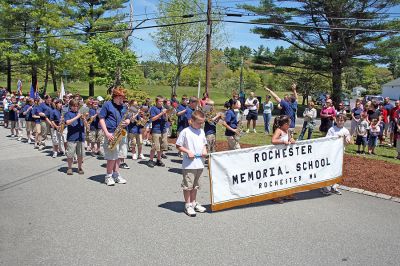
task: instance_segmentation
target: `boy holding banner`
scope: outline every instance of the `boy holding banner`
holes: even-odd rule
[[[199,189],[199,179],[203,171],[204,165],[203,157],[207,156],[207,151],[206,146],[207,142],[204,131],[201,127],[204,123],[205,119],[205,114],[197,110],[192,113],[190,126],[181,131],[175,145],[179,151],[184,154],[182,164],[183,171],[182,169],[183,178],[181,186],[183,190],[185,205],[185,212],[188,216],[192,217],[196,216],[196,212],[204,213],[206,209],[196,201],[197,189]]]

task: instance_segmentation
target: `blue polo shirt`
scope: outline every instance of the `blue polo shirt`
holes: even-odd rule
[[[40,107],[36,105],[32,108],[31,115],[38,115],[38,111],[36,110]],[[39,118],[32,118],[35,123],[36,124],[40,124],[41,119]]]
[[[110,133],[114,133],[117,127],[120,123],[126,111],[127,111],[124,105],[117,105],[111,101],[107,101],[103,105],[99,114],[99,119],[104,118],[107,129]]]
[[[46,117],[50,117],[50,115],[52,108],[46,104],[45,103],[41,103],[36,110],[35,115],[39,115],[40,112],[44,113],[46,116]],[[45,117],[42,117],[40,119],[41,121],[45,121]]]
[[[32,117],[32,112],[33,108],[29,111],[27,113],[27,111],[31,106],[32,105],[26,104],[23,108],[22,112],[26,112],[25,116],[25,120],[28,121],[34,121],[34,119]]]
[[[16,104],[10,104],[9,106],[9,120],[12,121],[18,121],[18,107],[17,109]],[[12,110],[10,107],[13,107]]]
[[[186,118],[186,114],[185,113],[179,116],[178,115],[177,126],[177,131],[182,131],[186,126],[187,128],[188,122]],[[187,106],[185,105],[180,104],[177,108],[177,113],[178,113],[186,109]]]
[[[363,111],[361,108],[355,108],[357,107],[353,108],[351,112],[352,112],[355,118],[358,119],[360,118]]]
[[[295,127],[295,114],[292,108],[291,103],[288,102],[284,100],[281,100],[280,104],[282,108],[282,112],[283,114],[288,116],[291,119],[290,126],[288,127],[293,128]]]
[[[151,132],[157,134],[161,134],[166,132],[166,120],[164,114],[163,116],[155,121],[152,121],[152,128]],[[149,114],[150,112],[150,117],[152,118],[156,116],[162,112],[162,107],[159,108],[155,106],[152,106],[150,109]]]
[[[227,111],[225,115],[225,121],[231,128],[236,129],[238,124],[237,116],[236,116],[235,112],[231,109]],[[227,128],[225,131],[225,136],[233,136],[236,134]]]
[[[99,116],[97,116],[90,125],[90,130],[93,131],[101,128],[99,124]],[[95,115],[96,115],[97,111],[97,109],[91,108],[89,110],[89,118]]]
[[[81,118],[74,121],[74,122],[67,126],[67,141],[74,142],[83,142],[85,139],[85,131],[84,124]],[[64,116],[65,121],[67,121],[77,116],[79,112],[74,112],[68,111]]]
[[[57,126],[60,125],[61,118],[61,114],[60,110],[56,109],[53,109],[50,115],[49,119],[54,122]]]
[[[216,124],[211,124],[206,121],[205,122],[204,127],[204,131],[206,136],[214,134],[216,134]]]
[[[128,127],[128,132],[132,134],[140,134],[141,132],[141,128],[142,130],[143,126],[138,126],[136,122],[131,122]],[[134,118],[137,120],[141,119],[140,118],[140,115],[138,115]]]

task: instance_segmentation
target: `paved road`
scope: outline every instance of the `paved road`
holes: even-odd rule
[[[400,260],[400,204],[344,191],[343,196],[322,196],[316,191],[299,194],[299,200],[283,204],[265,203],[213,213],[206,213],[191,219],[182,213],[182,197],[180,187],[179,160],[171,155],[167,162],[167,167],[151,169],[139,162],[129,162],[132,169],[123,171],[123,175],[129,180],[127,184],[108,188],[103,184],[104,162],[91,157],[85,157],[84,167],[86,174],[69,176],[65,175],[66,163],[60,158],[52,159],[47,151],[39,152],[30,145],[6,138],[8,132],[0,127],[0,265],[253,265],[397,265]],[[203,176],[203,188],[199,193],[199,201],[209,205],[208,178]]]

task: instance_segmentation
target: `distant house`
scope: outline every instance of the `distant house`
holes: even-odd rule
[[[398,78],[383,85],[382,86],[382,96],[384,97],[388,97],[393,100],[399,100],[400,98],[400,78]]]
[[[366,88],[365,88],[361,86],[356,86],[358,87],[354,87],[352,90],[352,94],[355,96],[361,96],[362,93],[366,92]]]

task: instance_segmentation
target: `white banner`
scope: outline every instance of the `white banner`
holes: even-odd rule
[[[289,194],[295,190],[297,191],[324,186],[342,176],[344,146],[342,138],[333,137],[331,138],[322,138],[297,142],[296,144],[290,145],[273,145],[221,152],[213,153],[210,156],[210,164],[211,201],[214,210],[260,201],[264,199],[271,198],[276,195]],[[216,205],[227,203],[224,207],[215,208]],[[250,199],[253,197],[259,197],[255,200]]]

